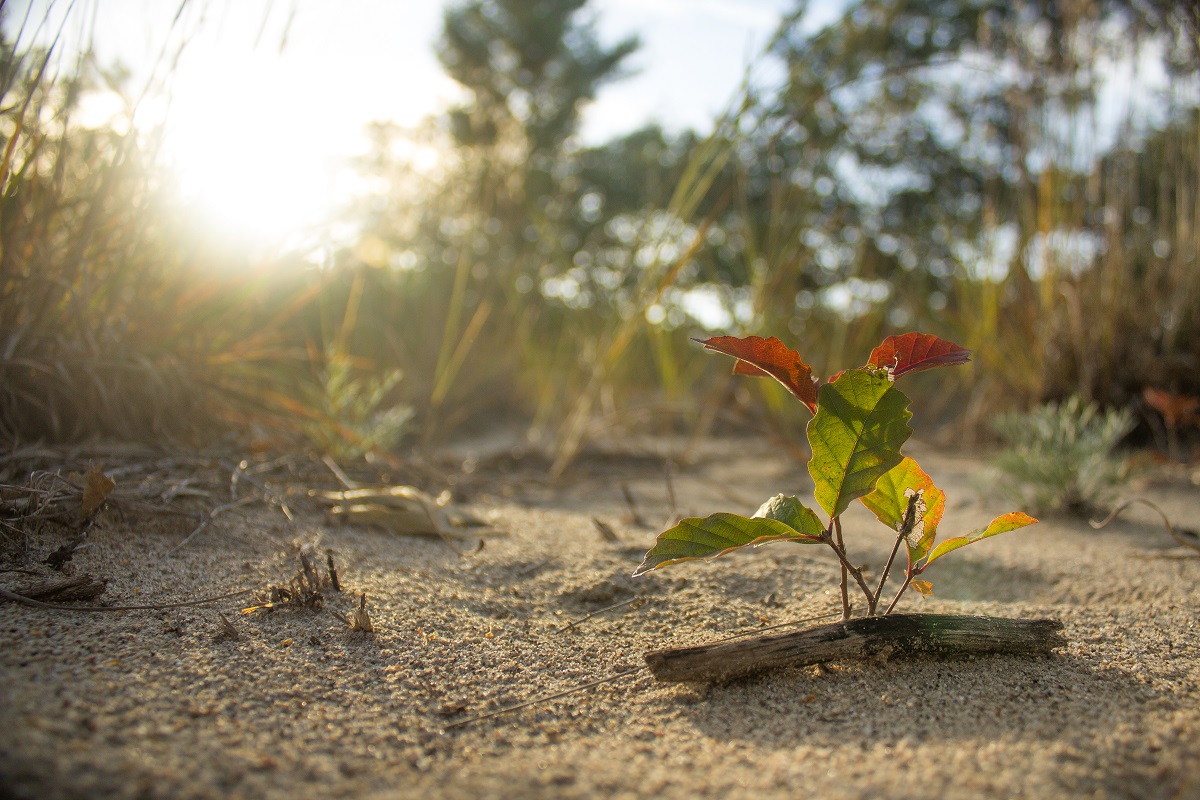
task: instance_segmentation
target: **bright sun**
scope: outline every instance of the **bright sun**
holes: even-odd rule
[[[223,0],[195,4],[162,3],[155,0],[113,0],[102,5],[106,13],[76,14],[70,27],[82,47],[94,21],[96,42],[104,44],[99,63],[128,63],[131,77],[118,103],[93,102],[95,113],[102,119],[106,106],[111,116],[136,107],[134,124],[142,131],[164,130],[161,154],[175,178],[191,223],[205,234],[261,252],[316,247],[329,224],[364,185],[355,177],[353,160],[367,151],[367,123],[386,120],[414,129],[455,95],[454,83],[436,68],[430,44],[421,32],[437,28],[443,4],[286,2]]]
[[[384,69],[375,52],[358,42],[363,30],[329,20],[323,28],[315,18],[291,30],[288,47],[271,46],[282,34],[255,41],[256,20],[238,17],[240,6],[230,5],[227,24],[202,27],[187,45],[169,83],[164,149],[185,200],[198,216],[197,223],[213,227],[215,233],[252,246],[271,249],[316,245],[314,239],[354,192],[353,159],[366,151],[366,122],[429,113],[449,80],[382,82],[372,79]]]
[[[262,246],[282,246],[304,236],[329,217],[334,210],[331,196],[332,172],[313,160],[311,149],[307,151],[298,143],[260,129],[255,136],[229,139],[224,131],[189,130],[187,134],[170,140],[170,156],[179,179],[181,195],[198,217],[196,221],[213,227],[215,232]]]
[[[331,152],[351,152],[357,144],[358,132],[326,124],[322,114],[312,107],[310,99],[289,96],[286,86],[273,79],[273,70],[222,67],[222,59],[212,59],[201,80],[184,80],[174,87],[166,134],[166,155],[179,180],[181,193],[198,215],[197,223],[213,226],[219,233],[253,245],[269,247],[285,246],[307,236],[333,213],[341,199],[335,190],[339,165]]]

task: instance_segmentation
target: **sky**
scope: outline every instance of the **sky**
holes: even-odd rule
[[[138,106],[140,126],[166,119],[166,154],[179,173],[185,192],[214,223],[266,242],[275,242],[327,215],[342,191],[348,158],[363,150],[365,124],[382,119],[408,126],[446,109],[456,97],[456,86],[442,71],[433,52],[448,0],[189,0],[172,26],[180,0],[17,0],[5,4],[10,36],[28,9],[33,25],[49,10],[51,31],[70,8],[61,52],[69,53],[91,37],[101,64],[120,62],[131,69],[133,95],[145,84],[155,65],[170,78],[169,92],[157,92]],[[783,14],[793,9],[796,0],[592,0],[600,41],[611,44],[636,33],[643,47],[628,60],[632,76],[606,86],[584,113],[581,139],[595,144],[655,121],[674,131],[690,128],[705,131],[733,99],[751,64],[760,81],[772,80],[770,66],[758,59]],[[101,120],[120,107],[115,98],[93,100],[88,113]],[[829,19],[845,0],[820,0],[811,13],[814,20]],[[187,40],[177,64],[168,70],[180,41]]]

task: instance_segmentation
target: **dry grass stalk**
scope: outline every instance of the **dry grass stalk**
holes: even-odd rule
[[[260,596],[260,603],[242,609],[243,615],[259,610],[273,610],[277,608],[303,608],[314,610],[322,608],[326,600],[326,590],[334,590],[333,571],[326,575],[322,576],[313,561],[313,556],[309,549],[303,548],[299,551],[300,568],[286,584],[270,585]],[[332,557],[327,553],[327,562],[332,568]]]

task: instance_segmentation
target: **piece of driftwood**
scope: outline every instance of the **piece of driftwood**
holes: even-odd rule
[[[927,655],[950,656],[994,654],[1043,654],[1066,644],[1060,621],[1049,619],[1026,620],[975,616],[924,614],[894,614],[889,616],[860,618],[789,633],[683,648],[663,649],[646,653],[645,662],[656,679],[663,682],[710,682],[723,681],[782,667],[800,667],[826,662],[860,659],[886,659],[896,655]]]
[[[107,585],[107,580],[93,577],[86,574],[69,575],[57,575],[46,577],[36,576],[7,588],[12,592],[28,598],[45,602],[63,602],[95,599],[105,592]]]

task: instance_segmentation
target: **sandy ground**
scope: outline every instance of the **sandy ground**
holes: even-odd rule
[[[773,545],[711,562],[678,565],[635,579],[629,577],[671,508],[662,468],[654,458],[588,458],[555,487],[536,470],[493,460],[487,480],[460,483],[464,506],[505,532],[473,556],[458,555],[438,540],[326,524],[318,511],[299,502],[294,522],[273,509],[249,506],[221,516],[182,549],[170,552],[195,521],[134,512],[104,512],[74,568],[110,579],[104,604],[178,601],[285,580],[296,570],[298,544],[333,550],[345,590],[323,608],[239,614],[250,600],[228,600],[208,608],[71,614],[0,602],[0,796],[21,798],[582,797],[1030,797],[1200,798],[1200,555],[1177,547],[1143,508],[1099,533],[1077,520],[1058,518],[960,550],[929,571],[934,598],[906,597],[902,610],[1060,619],[1070,644],[1055,656],[898,660],[787,670],[723,685],[658,685],[645,670],[567,697],[464,725],[477,715],[639,667],[648,649],[712,641],[734,632],[803,618],[837,608],[835,561],[818,549]],[[761,443],[715,443],[674,475],[677,509],[699,515],[721,510],[748,513],[774,492],[811,493],[807,472]],[[978,526],[1011,506],[972,489],[981,461],[908,447],[949,496],[943,537]],[[1197,527],[1200,488],[1179,477],[1146,481],[1128,489],[1158,501],[1178,524]],[[892,539],[860,508],[846,518],[852,557],[880,567]],[[328,609],[352,610],[359,592],[366,592],[375,634],[349,631]],[[621,484],[628,484],[648,525],[631,523]],[[634,597],[641,600],[568,627],[588,614]],[[217,608],[233,621],[239,635],[222,637]],[[609,523],[621,541],[602,539],[592,518]]]

